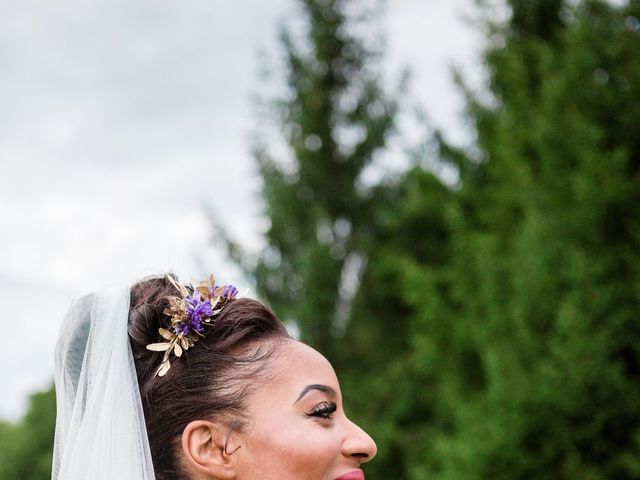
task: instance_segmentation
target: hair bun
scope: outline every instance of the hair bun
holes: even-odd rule
[[[164,311],[168,306],[167,296],[175,295],[175,288],[166,277],[151,277],[140,281],[131,288],[131,299],[128,323],[128,332],[136,354],[138,349],[133,345],[140,346],[144,350],[147,345],[156,341],[159,329],[164,317]]]

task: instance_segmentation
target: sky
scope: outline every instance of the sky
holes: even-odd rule
[[[181,2],[150,0],[63,0],[0,0],[0,221],[0,298],[4,307],[0,322],[5,334],[0,356],[0,372],[4,390],[0,404],[0,419],[17,420],[25,411],[28,393],[50,386],[53,372],[53,351],[58,329],[72,299],[113,283],[131,283],[146,275],[172,271],[184,278],[205,278],[212,270],[224,283],[236,283],[242,292],[249,284],[212,243],[208,211],[251,251],[259,250],[267,223],[261,215],[260,184],[250,151],[251,137],[258,125],[253,97],[277,91],[283,73],[277,70],[281,52],[277,37],[281,24],[295,24],[300,15],[295,0],[188,0]],[[452,139],[462,141],[467,133],[461,118],[462,100],[452,81],[450,65],[458,65],[472,78],[480,78],[478,57],[480,38],[466,19],[472,11],[472,0],[388,0],[376,24],[386,38],[386,53],[380,69],[391,86],[405,66],[413,72],[408,95],[426,112],[431,123],[444,129]],[[407,113],[401,125],[401,137],[409,138],[422,132]],[[274,67],[272,85],[264,83],[259,74],[264,65]]]

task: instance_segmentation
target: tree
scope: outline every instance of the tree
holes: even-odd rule
[[[409,276],[407,296],[417,312],[411,322],[416,363],[436,380],[422,410],[441,412],[424,424],[435,430],[430,445],[426,444],[413,478],[572,479],[637,478],[640,472],[637,456],[640,445],[640,408],[634,400],[640,393],[640,348],[639,307],[640,215],[639,140],[633,132],[640,119],[637,100],[640,76],[639,2],[617,7],[601,1],[582,1],[573,6],[554,0],[527,2],[509,1],[512,14],[505,24],[487,24],[494,45],[487,48],[486,59],[492,103],[485,105],[468,91],[468,108],[479,138],[473,156],[441,143],[442,158],[452,162],[460,169],[460,188],[447,216],[452,235],[452,261],[443,269],[418,268]]]
[[[19,422],[14,424],[7,422],[0,423],[0,478],[7,480],[47,480],[51,479],[52,458],[56,411],[54,390],[52,386],[48,391],[31,394],[29,408],[24,418]]]
[[[363,263],[362,238],[369,226],[363,221],[367,204],[366,192],[360,186],[362,173],[374,160],[376,153],[383,149],[393,124],[396,103],[384,93],[374,67],[373,54],[352,32],[353,15],[347,13],[348,2],[344,0],[305,0],[300,2],[307,27],[302,46],[287,31],[281,35],[286,57],[288,97],[277,103],[277,115],[292,161],[272,157],[267,146],[257,146],[255,154],[263,182],[265,213],[271,223],[266,236],[268,247],[259,258],[255,270],[258,290],[284,318],[297,322],[302,339],[315,346],[332,358],[338,354],[334,343],[335,334],[344,328],[350,302],[349,284]]]

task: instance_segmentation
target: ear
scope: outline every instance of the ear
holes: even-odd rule
[[[239,447],[234,446],[232,431],[229,427],[221,423],[202,420],[198,420],[189,423],[182,432],[182,450],[189,468],[207,476],[218,479],[229,480],[236,478],[236,472],[237,456],[236,451]]]

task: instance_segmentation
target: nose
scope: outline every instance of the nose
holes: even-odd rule
[[[377,447],[375,441],[363,430],[358,426],[349,420],[347,420],[349,429],[343,445],[343,455],[349,458],[354,459],[359,463],[365,463],[374,458],[377,452]]]

